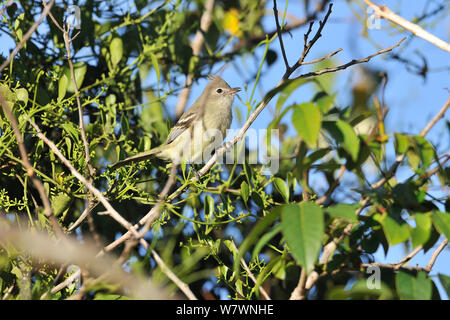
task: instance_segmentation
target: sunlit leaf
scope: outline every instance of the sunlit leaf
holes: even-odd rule
[[[323,213],[321,207],[313,203],[303,202],[302,203],[283,206],[281,215],[282,217],[282,231],[285,239],[294,256],[301,266],[304,267],[308,275],[312,271],[319,254],[324,230]]]
[[[431,299],[432,291],[432,284],[426,273],[422,271],[418,271],[416,275],[405,271],[399,271],[396,276],[396,284],[397,292],[401,300],[427,300]]]

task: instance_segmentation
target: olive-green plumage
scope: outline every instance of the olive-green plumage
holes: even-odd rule
[[[130,157],[116,163],[111,167],[116,168],[129,163],[142,161],[154,157],[179,164],[183,158],[188,163],[202,163],[214,148],[221,144],[226,135],[226,130],[230,127],[232,120],[232,112],[231,108],[235,93],[240,92],[240,88],[231,88],[223,79],[218,76],[211,76],[210,81],[199,98],[195,101],[191,107],[184,112],[170,132],[165,143],[161,146],[143,153]]]

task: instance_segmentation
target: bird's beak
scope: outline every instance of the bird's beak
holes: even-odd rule
[[[240,89],[242,88],[236,87],[238,88],[233,88],[229,90],[226,94],[231,95],[233,95],[242,90]]]

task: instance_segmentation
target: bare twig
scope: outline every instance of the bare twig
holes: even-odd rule
[[[402,38],[398,43],[390,47],[380,50],[373,54],[365,58],[356,60],[352,60],[349,62],[343,65],[337,66],[339,67],[321,69],[321,70],[311,72],[303,74],[299,76],[295,77],[295,79],[302,78],[307,78],[320,75],[327,73],[340,71],[345,69],[356,64],[364,63],[369,61],[374,57],[381,54],[388,52],[399,46],[406,38]]]
[[[205,10],[201,17],[200,24],[200,29],[196,33],[191,43],[192,52],[194,57],[198,57],[203,47],[205,40],[204,35],[208,30],[212,22],[212,13],[214,6],[215,0],[207,0],[205,4]],[[179,118],[183,113],[189,98],[193,81],[193,75],[190,71],[186,76],[186,80],[185,87],[181,90],[175,109],[176,117]]]
[[[281,31],[281,33],[286,33],[296,29],[303,26],[309,22],[316,19],[319,14],[323,11],[330,0],[324,0],[319,2],[318,2],[317,6],[314,12],[310,15],[303,19],[296,19],[289,24],[285,25]],[[242,48],[247,47],[251,47],[251,46],[259,43],[265,39],[267,34],[270,39],[277,33],[277,29],[267,32],[265,32],[261,35],[250,37],[246,37],[241,39],[233,48],[233,52],[239,52]]]
[[[426,267],[412,266],[405,266],[405,264],[411,260],[415,255],[423,249],[422,245],[419,246],[398,263],[388,264],[376,263],[362,264],[363,267],[378,266],[378,267],[391,269],[396,271],[400,269],[412,270],[417,271],[423,271],[429,273],[431,272],[434,265],[438,257],[448,243],[448,239],[445,238],[440,244],[434,251]]]
[[[246,271],[249,277],[251,278],[255,285],[257,284],[257,280],[249,268],[244,258],[241,258],[241,263]],[[264,297],[267,300],[271,300],[270,296],[268,294],[262,286],[261,285],[258,289]],[[234,252],[237,254],[238,252],[238,248],[237,248],[235,243],[234,240],[231,240],[232,247]]]
[[[396,24],[411,32],[417,36],[429,42],[443,50],[450,52],[450,44],[445,41],[440,39],[422,28],[419,25],[412,23],[391,11],[387,6],[383,5],[377,5],[373,3],[369,0],[362,0],[374,10],[375,14]]]
[[[331,58],[333,56],[343,50],[344,49],[340,48],[339,49],[323,57],[312,61],[306,62],[302,62],[301,65],[306,65],[315,64]]]
[[[340,184],[340,180],[344,174],[346,170],[346,166],[345,165],[341,165],[338,175],[334,181],[330,186],[328,190],[326,191],[324,195],[315,201],[316,204],[323,204],[327,199],[334,191],[339,185]]]
[[[450,105],[450,98],[448,98],[446,102],[439,112],[435,116],[419,134],[421,136],[425,136],[438,121],[442,118],[443,118],[446,112]]]

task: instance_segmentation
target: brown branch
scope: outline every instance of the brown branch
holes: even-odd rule
[[[303,19],[296,19],[289,24],[285,25],[281,31],[281,33],[286,33],[296,29],[303,26],[309,22],[316,19],[319,13],[323,11],[330,0],[326,0],[319,2],[313,14],[310,15]],[[266,34],[270,39],[277,33],[277,29],[267,32],[265,32],[261,35],[251,37],[247,37],[240,40],[233,48],[233,52],[232,54],[237,52],[245,47],[250,47],[257,44],[266,39]]]
[[[288,60],[286,54],[282,38],[281,29],[278,16],[278,12],[277,7],[276,0],[273,0],[273,5],[274,17],[276,25],[277,34],[279,41],[282,54],[283,58],[286,68],[286,70],[289,70],[290,68]]]
[[[212,14],[214,7],[215,0],[207,0],[205,4],[205,10],[201,17],[200,24],[200,29],[196,33],[192,42],[191,43],[192,53],[193,57],[198,57],[203,47],[205,40],[204,35],[208,30],[212,22]],[[185,86],[181,91],[175,108],[175,114],[178,119],[183,113],[188,101],[190,94],[193,81],[193,73],[189,72],[186,77],[186,81]]]
[[[372,58],[376,56],[390,51],[399,46],[406,38],[402,38],[398,43],[390,47],[380,50],[373,54],[365,58],[356,60],[352,60],[349,62],[343,65],[341,65],[337,67],[331,68],[327,68],[320,70],[303,74],[299,76],[295,77],[295,79],[302,78],[307,78],[320,75],[327,73],[335,72],[346,69],[347,68],[354,65],[367,62],[371,60]]]
[[[450,44],[445,41],[440,39],[422,28],[419,25],[412,23],[391,11],[387,6],[383,5],[377,5],[368,0],[362,0],[374,10],[375,14],[398,25],[411,32],[415,35],[427,41],[445,51],[450,52]]]
[[[444,239],[442,242],[435,251],[434,251],[430,260],[426,267],[427,270],[431,271],[435,263],[437,258],[442,251],[448,243],[448,239]]]
[[[301,65],[306,65],[315,64],[331,58],[333,56],[343,50],[344,49],[340,48],[339,49],[323,57],[312,61],[306,62],[302,62]]]
[[[328,190],[326,191],[324,195],[315,201],[316,204],[323,204],[327,199],[334,191],[339,185],[340,184],[340,180],[344,174],[346,170],[346,166],[345,165],[341,165],[338,175],[334,181],[330,186]]]
[[[417,267],[409,266],[404,265],[411,260],[415,255],[423,249],[422,245],[419,246],[398,263],[388,264],[376,263],[362,264],[363,267],[377,266],[383,268],[388,268],[396,271],[400,269],[412,270],[419,271],[423,271],[429,273],[431,272],[434,265],[438,257],[448,243],[448,239],[444,239],[432,254],[432,255],[426,267],[422,267],[416,266]]]
[[[446,112],[450,105],[450,98],[448,98],[446,102],[439,112],[439,113],[435,115],[435,116],[419,134],[421,136],[425,136],[438,121],[442,118],[443,118]]]
[[[90,274],[103,277],[110,282],[121,284],[121,287],[129,289],[129,294],[134,297],[144,299],[160,299],[169,298],[168,292],[162,288],[154,285],[146,279],[134,275],[122,270],[121,266],[116,263],[116,257],[110,255],[106,255],[102,257],[95,257],[96,247],[87,240],[83,239],[83,245],[73,238],[67,237],[65,241],[56,241],[47,235],[36,232],[32,232],[21,230],[11,227],[0,227],[0,241],[10,243],[20,250],[26,251],[32,259],[39,262],[46,261],[56,264],[63,265],[69,262],[82,268],[86,268]],[[72,283],[80,274],[79,270],[63,282],[66,285]],[[56,293],[61,286],[57,286],[50,291]]]

